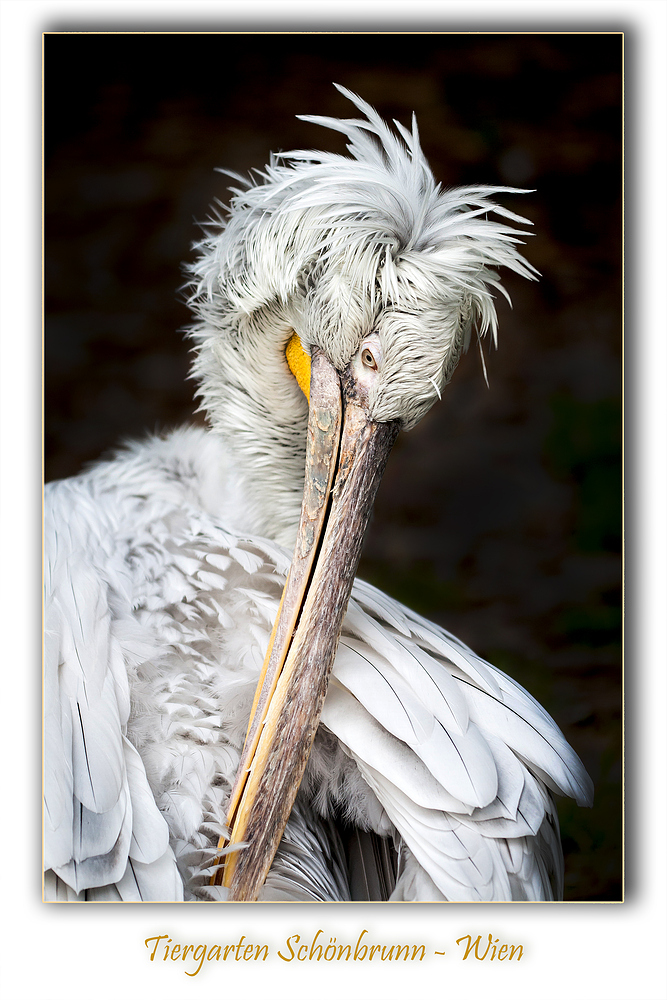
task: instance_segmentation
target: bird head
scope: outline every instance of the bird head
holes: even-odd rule
[[[284,367],[285,349],[295,331],[306,353],[319,346],[340,372],[360,358],[369,337],[375,345],[378,365],[369,385],[369,411],[378,420],[399,420],[405,430],[411,429],[439,397],[473,335],[479,339],[490,331],[495,343],[497,327],[494,292],[505,294],[495,269],[502,266],[533,279],[537,272],[516,249],[525,233],[509,223],[531,224],[492,200],[502,192],[523,193],[508,187],[472,186],[442,191],[421,150],[415,119],[410,132],[397,122],[393,131],[368,104],[345,88],[337,87],[365,115],[363,119],[342,120],[313,116],[299,117],[346,134],[350,156],[302,149],[272,156],[269,164],[249,180],[238,177],[229,209],[211,220],[194,266],[191,303],[202,320],[192,332],[199,348],[195,369],[206,409],[215,424],[221,380],[229,379],[235,353],[247,367],[246,383],[260,366],[264,381],[271,373],[264,366],[277,359]]]
[[[229,213],[208,226],[193,273],[192,302],[200,319],[193,333],[198,348],[195,370],[212,424],[234,440],[248,483],[255,483],[259,505],[289,511],[284,521],[298,525],[293,561],[257,691],[244,752],[230,806],[231,842],[248,842],[248,849],[231,853],[225,877],[234,899],[254,899],[269,867],[296,794],[317,725],[359,557],[364,531],[389,451],[399,429],[411,429],[439,397],[472,337],[497,332],[493,292],[502,290],[495,268],[504,266],[530,279],[536,273],[516,249],[523,233],[509,224],[527,222],[491,200],[495,194],[513,189],[481,186],[442,191],[422,154],[415,120],[410,131],[396,122],[394,131],[359,97],[339,87],[363,115],[362,119],[303,118],[346,134],[350,156],[301,149],[277,156],[253,180],[234,187]],[[294,507],[287,479],[302,497],[300,519]],[[284,537],[279,519],[273,536]]]

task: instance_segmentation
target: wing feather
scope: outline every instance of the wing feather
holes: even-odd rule
[[[462,681],[466,685],[471,717],[483,732],[488,732],[503,740],[517,755],[549,776],[563,794],[570,795],[582,804],[590,801],[590,781],[580,762],[567,743],[557,726],[549,717],[547,722],[542,713],[535,712],[529,703],[511,699],[506,692],[503,700]]]
[[[362,761],[382,773],[390,774],[393,782],[407,793],[412,795],[415,802],[428,807],[457,812],[472,810],[465,796],[458,797],[451,789],[449,780],[446,784],[439,780],[412,748],[386,731],[380,724],[350,693],[334,680],[328,691],[322,715],[322,721],[338,738],[358,762]],[[471,786],[464,771],[462,780],[466,796]],[[460,763],[455,755],[449,755],[455,766]]]
[[[147,651],[140,644],[126,607],[126,621],[119,620],[128,593],[122,565],[111,589],[105,570],[110,556],[104,547],[112,529],[90,499],[85,479],[54,484],[46,490],[45,547],[45,715],[44,719],[45,867],[53,870],[55,879],[68,884],[75,895],[117,883],[125,877],[128,861],[149,865],[166,855],[169,832],[149,787],[141,758],[125,736],[130,707],[128,668]]]
[[[340,643],[335,664],[335,676],[360,702],[371,710],[377,721],[396,737],[413,746],[425,742],[433,732],[435,721],[433,714],[416,696],[408,684],[386,660],[365,644],[351,638],[343,638]]]

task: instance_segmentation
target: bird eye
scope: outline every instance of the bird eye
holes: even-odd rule
[[[367,346],[362,350],[361,357],[362,363],[367,367],[376,370],[378,366],[375,358],[371,350]]]
[[[382,365],[383,361],[383,351],[379,336],[375,331],[364,339],[360,345],[356,357],[357,373],[359,377],[369,377],[374,380],[375,376],[370,375],[371,372],[378,372]],[[367,369],[364,376],[363,369]]]

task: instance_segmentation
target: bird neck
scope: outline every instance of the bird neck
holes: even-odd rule
[[[292,335],[294,319],[286,309],[258,310],[250,316],[204,320],[192,333],[199,346],[193,372],[201,384],[198,391],[212,431],[222,438],[228,457],[228,493],[225,516],[231,527],[270,538],[288,547],[294,544],[300,514],[304,476],[308,404],[287,364],[284,351]]]

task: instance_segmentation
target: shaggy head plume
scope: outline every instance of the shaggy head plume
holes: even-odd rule
[[[285,363],[285,345],[296,330],[306,351],[317,344],[342,372],[366,336],[377,335],[382,351],[382,375],[369,398],[371,416],[378,421],[398,420],[409,430],[437,400],[474,332],[479,339],[490,329],[495,343],[497,323],[493,292],[502,289],[495,268],[504,266],[529,279],[537,274],[516,248],[525,232],[509,224],[529,222],[493,202],[492,196],[518,188],[474,186],[445,191],[437,184],[421,149],[415,120],[410,132],[396,121],[394,131],[357,95],[338,87],[366,117],[347,120],[301,116],[347,135],[349,156],[303,149],[272,156],[269,164],[251,180],[238,179],[228,211],[209,223],[192,272],[191,303],[200,321],[191,334],[199,346],[194,371],[200,382],[199,392],[214,427],[225,425],[224,410],[233,404],[235,433],[238,438],[243,394],[252,400],[254,462],[258,461],[256,422],[264,407],[274,443],[276,434],[290,437],[298,424],[301,454],[306,411],[299,390]],[[269,380],[276,390],[268,402],[265,389]]]

